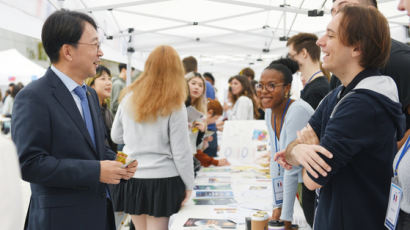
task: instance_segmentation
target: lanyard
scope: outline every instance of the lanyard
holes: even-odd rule
[[[279,150],[277,141],[276,128],[276,115],[274,115],[274,127],[275,143],[275,149],[277,153]],[[284,110],[282,114],[281,122],[280,127],[280,131],[281,131],[283,124],[284,117],[286,113],[288,107],[291,100],[290,98],[289,98],[286,105]]]
[[[405,143],[402,151],[396,164],[394,172],[394,176],[397,176],[397,170],[400,162],[405,154],[408,150],[410,146],[409,142],[410,138],[409,136],[407,140]]]
[[[320,70],[318,71],[312,75],[306,83],[305,85],[307,85],[313,78],[315,76],[319,73],[323,71]]]

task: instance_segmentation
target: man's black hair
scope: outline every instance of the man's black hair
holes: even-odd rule
[[[127,69],[127,64],[123,63],[120,63],[118,67],[119,68],[119,72],[123,71],[121,70],[123,69]]]
[[[85,27],[85,23],[90,23],[97,31],[97,26],[95,22],[91,17],[86,14],[79,12],[66,10],[64,9],[55,12],[48,17],[43,26],[41,35],[43,46],[52,63],[58,62],[59,58],[59,52],[61,47],[65,44],[70,44],[76,46],[82,35]]]
[[[205,72],[203,75],[204,79],[205,78],[207,77],[211,79],[214,84],[215,80],[212,74],[208,72]]]

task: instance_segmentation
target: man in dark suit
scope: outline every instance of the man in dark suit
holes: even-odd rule
[[[121,168],[122,164],[113,160],[116,156],[105,144],[105,130],[99,107],[98,98],[94,90],[85,86],[84,79],[96,75],[96,68],[103,54],[100,48],[95,21],[86,14],[72,11],[61,10],[54,13],[45,21],[42,31],[42,40],[45,50],[51,61],[52,65],[47,71],[44,77],[30,84],[21,91],[16,98],[13,109],[12,126],[12,137],[17,147],[23,179],[31,183],[32,194],[25,229],[34,230],[57,229],[61,230],[84,229],[115,229],[112,205],[106,184],[118,184],[121,179],[130,179],[137,168],[137,163],[133,163],[127,168]]]

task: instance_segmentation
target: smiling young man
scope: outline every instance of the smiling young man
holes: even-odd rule
[[[389,57],[387,63],[379,68],[380,73],[384,75],[389,76],[394,80],[397,86],[398,90],[399,100],[402,105],[402,110],[406,117],[406,125],[407,135],[400,141],[398,143],[399,148],[404,143],[409,132],[410,126],[410,90],[408,90],[410,87],[410,79],[409,75],[410,71],[410,46],[391,38],[391,48]],[[332,15],[335,15],[340,9],[346,5],[360,5],[368,7],[373,7],[377,9],[377,0],[333,0],[333,3],[331,11]],[[333,75],[330,82],[331,89],[333,89],[340,85],[340,82],[337,77]],[[410,2],[406,0],[401,0],[399,5],[399,9],[404,9],[406,5],[410,8],[410,3],[405,4],[405,2]]]
[[[110,230],[115,229],[110,195],[107,188],[107,184],[118,184],[121,179],[128,179],[132,177],[136,169],[137,163],[132,163],[127,169],[121,168],[122,164],[113,160],[116,155],[105,144],[105,129],[100,110],[97,94],[93,89],[85,85],[84,80],[95,75],[97,66],[103,53],[100,48],[96,25],[93,19],[85,14],[73,11],[61,10],[55,12],[46,19],[42,31],[42,40],[45,50],[51,61],[51,66],[42,78],[26,86],[17,96],[14,103],[12,122],[12,138],[16,145],[23,179],[31,183],[31,194],[29,210],[27,215],[26,229],[33,230],[52,230],[93,229]]]
[[[381,75],[377,69],[384,65],[387,60],[390,49],[390,36],[387,21],[376,9],[357,6],[346,6],[339,11],[328,25],[326,34],[318,40],[317,44],[321,47],[324,54],[323,63],[324,68],[336,74],[342,82],[342,86],[331,92],[322,102],[309,121],[313,134],[321,142],[317,144],[302,144],[298,139],[289,145],[284,156],[288,164],[304,166],[303,181],[310,190],[321,188],[314,226],[317,230],[327,230],[384,229],[384,220],[388,201],[390,181],[392,174],[391,167],[394,155],[397,150],[396,140],[403,132],[404,118],[398,98],[397,88],[393,80],[389,77]]]

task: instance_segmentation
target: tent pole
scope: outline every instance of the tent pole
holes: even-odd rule
[[[126,86],[129,86],[131,83],[131,72],[132,66],[131,67],[132,58],[132,54],[134,53],[130,52],[127,52],[127,71]]]
[[[132,68],[131,64],[132,60],[132,55],[135,51],[134,47],[133,46],[133,41],[132,43],[134,28],[128,28],[129,39],[128,40],[127,57],[127,71],[126,86],[128,86],[130,85],[132,81],[131,77]]]

